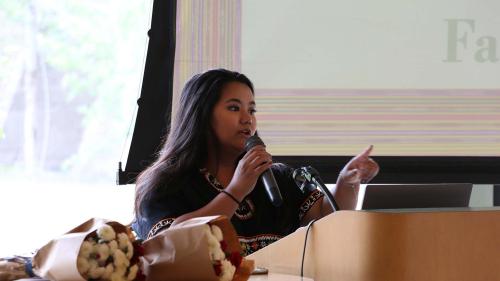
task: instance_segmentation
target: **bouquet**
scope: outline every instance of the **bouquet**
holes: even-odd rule
[[[139,256],[143,251],[139,241],[132,238],[129,233],[125,232],[116,233],[112,226],[108,224],[104,224],[95,231],[88,235],[86,239],[82,244],[77,259],[77,268],[80,274],[84,279],[89,280],[131,281],[135,280],[140,281],[145,279],[139,267]]]
[[[235,230],[227,218],[222,216],[194,218],[161,232],[143,243],[144,251],[144,271],[147,281],[190,280],[247,280],[253,269],[253,261],[242,258],[240,245]]]
[[[129,228],[118,223],[97,219],[92,219],[46,244],[31,258],[20,258],[0,259],[0,281],[9,281],[21,278],[31,277],[28,268],[32,268],[35,275],[46,280],[59,281],[125,281],[214,280],[228,281],[233,280],[247,280],[253,270],[253,261],[244,259],[241,255],[241,247],[233,227],[227,218],[222,216],[196,218],[186,221],[174,227],[163,231],[142,243],[135,239]]]
[[[97,219],[91,219],[62,236],[51,241],[37,252],[33,258],[33,267],[35,274],[46,279],[57,281],[76,280],[143,281],[146,277],[142,274],[141,265],[142,247],[139,241],[135,239],[129,228],[118,223]]]

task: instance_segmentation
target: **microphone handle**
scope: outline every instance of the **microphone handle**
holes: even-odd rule
[[[271,170],[269,169],[268,169],[261,174],[261,179],[262,181],[267,194],[272,204],[277,207],[281,205],[283,203],[283,199],[274,176]]]

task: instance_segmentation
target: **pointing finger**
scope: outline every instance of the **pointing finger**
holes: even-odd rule
[[[368,157],[373,149],[373,145],[369,145],[363,152],[358,155],[359,156],[364,157]]]

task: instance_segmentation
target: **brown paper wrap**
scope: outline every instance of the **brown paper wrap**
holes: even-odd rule
[[[216,225],[222,229],[224,240],[227,244],[229,252],[241,252],[241,247],[238,240],[236,232],[229,220],[223,216],[212,216],[208,217],[193,218],[161,232],[143,243],[144,251],[143,269],[147,281],[192,280],[209,281],[218,280],[212,265],[209,254],[207,238],[203,231],[203,225],[208,224]],[[237,270],[233,280],[248,280],[254,266],[253,261],[243,259],[242,263]]]
[[[88,235],[95,231],[101,226],[105,224],[111,225],[116,232],[126,232],[130,234],[130,230],[119,223],[102,219],[93,218],[76,227],[65,234],[51,241],[40,249],[37,252],[33,258],[33,269],[36,274],[42,278],[57,281],[86,281],[80,274],[77,268],[77,259],[81,245]]]

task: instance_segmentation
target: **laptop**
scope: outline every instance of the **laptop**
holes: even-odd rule
[[[358,197],[358,204],[355,210],[392,209],[438,208],[445,208],[468,207],[472,189],[472,183],[441,183],[437,184],[373,184],[361,185]]]

